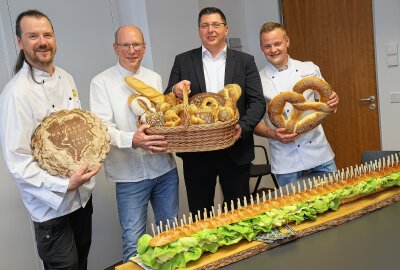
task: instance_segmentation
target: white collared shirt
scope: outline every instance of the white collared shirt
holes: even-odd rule
[[[66,72],[60,68],[56,67],[52,76],[45,72],[34,69],[35,78],[40,84],[33,81],[28,64],[24,63],[22,68],[10,81],[5,87],[0,96],[0,141],[5,162],[10,173],[19,188],[25,206],[29,212],[33,221],[41,222],[70,213],[85,205],[89,199],[95,183],[93,178],[88,182],[75,191],[67,191],[69,181],[65,178],[51,175],[39,167],[33,156],[30,144],[32,135],[36,128],[46,116],[56,110],[80,108],[79,100],[73,78]]]
[[[303,134],[292,143],[285,144],[273,139],[268,139],[270,148],[272,172],[276,174],[285,174],[310,169],[334,159],[334,154],[325,136],[322,126],[320,125],[312,130]],[[315,76],[322,79],[319,68],[311,62],[302,62],[289,58],[288,63],[288,68],[279,72],[273,65],[268,62],[264,68],[260,71],[260,75],[263,88],[263,94],[268,107],[270,101],[277,95],[282,92],[291,90],[296,82],[305,77]],[[314,101],[317,93],[314,91],[308,90],[303,93],[307,101]],[[274,129],[276,129],[270,121],[266,112],[264,119],[265,124]],[[290,104],[286,104],[284,110],[288,116],[293,108]]]
[[[204,74],[206,86],[206,91],[216,93],[224,88],[225,72],[226,58],[227,50],[227,46],[217,54],[215,58],[213,58],[210,52],[202,45],[202,57]]]
[[[117,182],[136,182],[148,179],[153,179],[162,175],[168,172],[176,167],[174,157],[170,154],[151,154],[140,148],[132,149],[132,139],[134,134],[137,129],[137,116],[135,116],[127,102],[128,98],[134,91],[124,83],[125,76],[133,76],[150,86],[161,92],[162,87],[162,83],[160,75],[142,66],[141,65],[135,75],[118,64],[97,75],[92,81],[90,87],[90,103],[91,111],[101,118],[107,126],[111,136],[111,149],[106,158],[104,166],[107,179]]]

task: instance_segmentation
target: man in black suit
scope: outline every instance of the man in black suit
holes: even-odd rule
[[[202,47],[177,55],[171,72],[166,92],[172,92],[181,98],[184,84],[189,87],[191,96],[203,92],[219,92],[226,84],[237,83],[242,89],[242,94],[236,105],[240,114],[240,119],[235,128],[235,144],[227,149],[207,152],[187,153],[179,154],[183,161],[184,175],[190,212],[194,213],[205,208],[209,209],[214,203],[216,179],[218,175],[224,197],[224,201],[229,202],[249,195],[249,175],[250,163],[254,158],[253,130],[263,117],[266,107],[262,92],[262,87],[258,71],[253,56],[227,48],[226,38],[228,33],[226,17],[219,8],[209,7],[200,11],[198,19],[199,35],[202,42]]]

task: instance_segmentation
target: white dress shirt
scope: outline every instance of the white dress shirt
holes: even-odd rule
[[[31,142],[31,137],[36,128],[46,116],[59,109],[69,109],[80,108],[80,104],[73,78],[67,72],[56,66],[53,75],[34,69],[34,76],[38,83],[33,81],[28,64],[24,63],[22,69],[8,82],[0,96],[0,141],[5,162],[21,193],[22,199],[33,220],[37,222],[41,222],[70,213],[85,205],[89,199],[95,183],[93,179],[74,191],[67,191],[69,179],[51,175],[40,168],[32,155]]]
[[[215,58],[213,58],[210,52],[202,45],[202,57],[204,74],[206,86],[206,91],[209,92],[216,93],[224,88],[225,72],[226,58],[227,46],[217,54]]]
[[[296,172],[313,168],[334,159],[334,154],[325,136],[322,126],[320,125],[312,130],[303,134],[292,143],[285,144],[273,139],[268,139],[270,148],[272,172],[276,174],[283,174]],[[271,64],[267,62],[266,66],[260,71],[260,75],[262,83],[264,97],[268,106],[271,99],[281,92],[291,90],[296,82],[305,77],[315,76],[322,79],[319,68],[311,62],[302,62],[289,58],[287,69],[279,71]],[[315,101],[317,93],[308,89],[304,94],[307,101]],[[274,129],[276,129],[270,121],[266,112],[264,119],[265,124]],[[287,103],[284,112],[289,116],[292,109],[291,105]]]
[[[162,83],[160,75],[144,67],[140,67],[135,75],[118,64],[96,76],[92,81],[90,87],[90,103],[91,111],[101,118],[103,122],[107,125],[111,136],[111,149],[104,162],[104,166],[107,179],[117,182],[135,182],[158,177],[168,172],[176,167],[174,157],[170,154],[152,154],[140,148],[132,149],[132,140],[134,133],[137,129],[137,116],[135,116],[127,102],[128,98],[134,91],[124,83],[124,78],[129,75],[137,78],[161,92],[162,87]]]

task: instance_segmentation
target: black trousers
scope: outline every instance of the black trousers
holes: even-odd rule
[[[190,212],[194,215],[200,211],[203,218],[204,207],[209,211],[214,204],[214,200],[216,181],[217,176],[219,176],[219,180],[222,190],[225,202],[227,202],[229,209],[231,204],[230,201],[233,200],[236,206],[238,197],[242,202],[244,196],[249,197],[249,182],[250,164],[240,165],[235,164],[229,157],[225,150],[219,151],[204,152],[190,153],[186,153],[182,156],[185,182]]]
[[[92,225],[92,212],[93,214],[92,197],[84,208],[81,208],[69,214],[43,222],[34,222],[34,226],[38,251],[39,255],[43,262],[46,270],[58,269],[59,270],[87,270],[87,259],[91,243]]]

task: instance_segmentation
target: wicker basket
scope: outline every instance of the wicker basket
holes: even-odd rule
[[[146,134],[156,134],[165,136],[168,143],[167,150],[166,152],[203,152],[224,149],[229,147],[234,144],[235,140],[234,139],[235,126],[239,118],[239,112],[236,110],[234,119],[227,122],[222,122],[200,125],[185,125],[173,127],[152,127],[146,130]],[[184,95],[183,102],[186,109],[189,100],[188,99],[186,92],[184,90]],[[183,115],[188,116],[187,110],[185,110]]]

